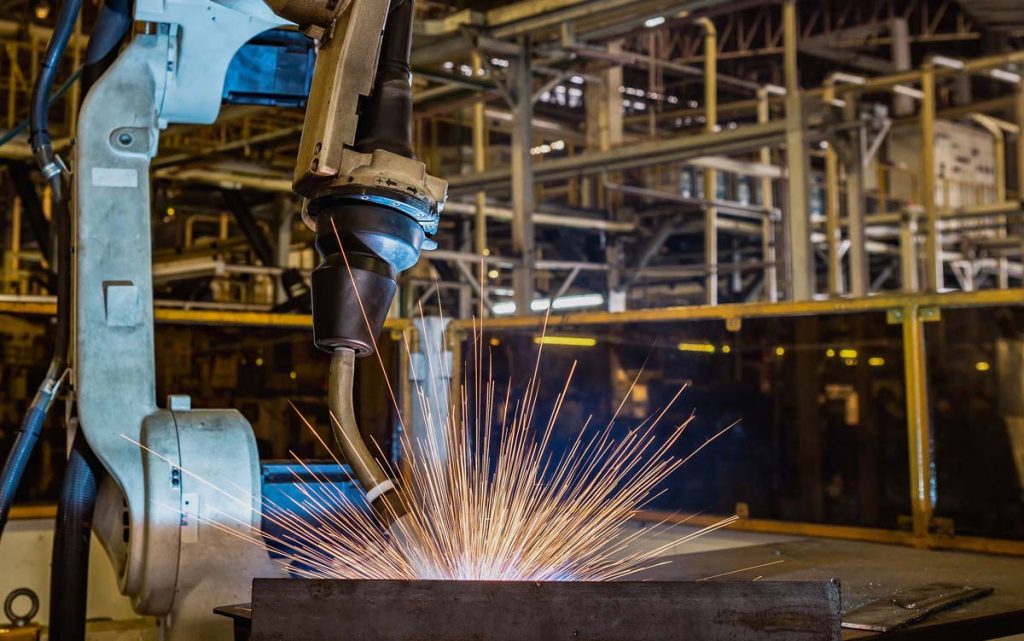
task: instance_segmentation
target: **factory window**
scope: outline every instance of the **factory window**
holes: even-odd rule
[[[910,514],[907,442],[901,331],[878,312],[805,318],[745,319],[739,331],[727,331],[724,321],[694,321],[548,328],[559,340],[545,342],[542,389],[559,389],[572,364],[578,361],[574,382],[563,405],[554,438],[555,448],[568,447],[589,415],[603,427],[623,402],[614,433],[620,437],[664,407],[683,384],[690,386],[663,419],[658,432],[663,438],[694,412],[694,419],[672,453],[683,458],[730,425],[735,425],[668,479],[661,494],[647,507],[655,511],[728,515],[744,510],[751,518],[850,525],[896,529],[902,517]],[[532,371],[538,337],[522,330],[492,330],[499,343],[494,349],[494,380],[515,380],[520,390]],[[543,425],[556,401],[555,394],[542,394],[536,416]]]
[[[928,362],[930,409],[934,435],[936,518],[948,520],[956,534],[1018,539],[1024,539],[1024,377],[1024,309],[1017,308],[943,310],[940,321],[926,324],[926,345]]]

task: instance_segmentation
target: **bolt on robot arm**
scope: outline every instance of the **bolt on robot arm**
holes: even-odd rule
[[[393,486],[361,440],[351,408],[354,359],[372,354],[397,288],[397,274],[415,265],[422,249],[437,246],[432,240],[447,194],[447,182],[428,174],[425,165],[416,159],[411,148],[412,96],[410,60],[414,0],[265,0],[274,12],[321,40],[294,177],[294,190],[307,200],[303,218],[316,232],[316,247],[323,260],[312,275],[312,303],[315,345],[332,354],[329,406],[342,431],[341,446],[376,511],[390,523],[405,513]]]

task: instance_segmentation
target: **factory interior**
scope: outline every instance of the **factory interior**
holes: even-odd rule
[[[0,601],[0,641],[313,641],[390,641],[1024,639],[1024,2],[1004,0],[0,0]]]

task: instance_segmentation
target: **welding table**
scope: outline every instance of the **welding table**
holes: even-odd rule
[[[711,580],[741,581],[758,579],[764,581],[824,581],[836,577],[842,586],[843,611],[847,611],[896,591],[939,581],[995,588],[991,596],[938,613],[918,624],[887,634],[842,630],[843,641],[875,639],[950,641],[987,640],[1024,632],[1024,559],[978,554],[918,550],[898,546],[820,539],[800,539],[783,542],[667,557],[672,563],[649,570],[635,578],[656,581],[693,581],[746,568],[752,569]],[[236,639],[247,639],[252,617],[249,606],[230,606],[217,611],[236,620]]]

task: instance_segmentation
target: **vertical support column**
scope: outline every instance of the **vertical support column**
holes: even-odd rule
[[[908,446],[910,469],[912,517],[914,535],[925,544],[929,533],[935,499],[934,466],[927,386],[925,342],[922,311],[916,304],[890,312],[890,320],[902,322],[908,428]]]
[[[532,218],[535,207],[534,196],[534,176],[530,151],[532,145],[533,89],[531,62],[532,49],[528,35],[520,38],[520,56],[513,61],[512,76],[515,88],[515,104],[513,108],[511,164],[513,216],[512,227],[512,239],[514,252],[518,262],[513,275],[514,293],[518,315],[528,315],[533,297],[535,248],[534,227]]]
[[[623,142],[624,130],[622,96],[619,90],[623,83],[623,67],[613,66],[600,73],[600,83],[586,83],[586,144],[588,150],[607,151]],[[605,206],[605,191],[598,181],[590,177],[582,177],[580,181],[581,200],[580,205],[584,208],[589,208]],[[608,44],[608,50],[612,53],[622,52],[622,41],[613,41]],[[595,182],[598,183],[599,198],[595,198]],[[616,180],[614,174],[608,179]]]
[[[705,208],[704,234],[706,279],[705,284],[705,302],[709,305],[718,305],[718,266],[719,262],[717,209],[710,204],[717,199],[717,171],[705,166],[703,175]],[[705,131],[713,135],[717,130],[717,32],[714,23],[708,18],[703,18],[697,21],[705,29],[704,48],[704,66],[705,80],[704,89]]]
[[[791,276],[791,297],[795,300],[809,300],[813,295],[813,257],[810,240],[809,217],[809,159],[804,128],[802,100],[799,84],[797,61],[798,33],[796,9],[796,0],[785,0],[783,5],[785,81],[786,89],[786,136],[788,180],[787,187],[788,199],[785,220],[788,236],[788,245]]]
[[[900,236],[900,258],[902,290],[907,293],[917,293],[920,289],[918,270],[916,241],[918,222],[918,212],[913,209],[907,209],[901,213]]]
[[[15,198],[13,202],[11,210],[10,241],[10,252],[9,269],[8,273],[12,282],[12,287],[11,292],[17,294],[24,293],[22,285],[23,280],[19,274],[20,268],[21,241],[23,204],[20,198]]]
[[[764,270],[765,294],[768,302],[776,302],[778,298],[778,283],[776,261],[775,232],[775,217],[771,211],[774,207],[773,183],[771,177],[765,176],[761,178],[761,204],[766,211],[762,224],[762,259],[765,265]],[[766,88],[762,87],[757,90],[757,117],[760,124],[768,123],[770,119],[770,106],[769,95]],[[764,146],[759,150],[759,159],[762,164],[771,165],[771,147]]]
[[[852,147],[853,154],[844,168],[846,180],[846,211],[848,223],[848,237],[850,241],[849,258],[849,293],[856,297],[868,296],[870,286],[869,261],[867,250],[867,241],[864,215],[866,209],[864,185],[866,135],[863,126],[854,130],[855,143]],[[849,93],[846,97],[846,103],[844,108],[846,122],[860,119],[857,94]]]
[[[921,153],[922,176],[920,182],[920,200],[924,208],[926,233],[925,248],[925,289],[930,292],[939,291],[943,286],[943,264],[937,205],[935,198],[936,190],[936,167],[934,151],[935,137],[935,78],[934,67],[927,62],[922,69],[921,86],[923,96],[921,105],[920,120],[922,146]]]
[[[486,102],[481,95],[473,108],[473,126],[472,130],[474,157],[474,169],[478,174],[486,171],[487,142],[488,135],[485,114]],[[475,252],[479,255],[486,255],[488,251],[486,208],[486,193],[483,189],[475,194]],[[480,77],[482,70],[482,62],[480,52],[475,49],[472,54],[472,68],[475,77]]]
[[[834,144],[829,144],[825,152],[826,237],[827,253],[827,278],[828,294],[833,297],[840,296],[843,292],[841,261],[839,250],[841,238],[839,192],[839,160]],[[835,100],[835,80],[830,76],[825,83],[823,94],[824,102],[830,106]]]
[[[1017,192],[1017,200],[1024,203],[1024,83],[1020,83],[1017,87],[1015,95],[1014,116],[1019,129],[1016,142]]]
[[[623,283],[622,273],[624,261],[622,242],[616,239],[609,242],[606,251],[606,262],[609,267],[607,274],[607,286],[608,290],[607,311],[612,312],[625,312],[627,307],[629,283]]]
[[[895,71],[907,71],[911,69],[912,63],[908,24],[905,18],[892,18],[889,24],[889,29],[892,41],[891,46],[891,59]],[[893,93],[893,113],[897,116],[907,116],[913,113],[915,105],[911,97]]]
[[[448,320],[437,317],[425,317],[412,321],[416,331],[416,348],[410,355],[409,380],[415,388],[412,392],[417,400],[412,405],[412,412],[407,426],[410,432],[407,436],[410,443],[423,442],[432,442],[432,455],[446,462],[449,458],[451,445],[448,436],[449,415],[452,409],[451,398],[454,356],[446,344]]]
[[[275,265],[284,270],[288,270],[293,231],[294,218],[296,211],[290,195],[280,195],[275,203],[277,223],[275,250]],[[280,275],[276,278],[275,301],[279,304],[286,302],[290,297],[287,285]]]

